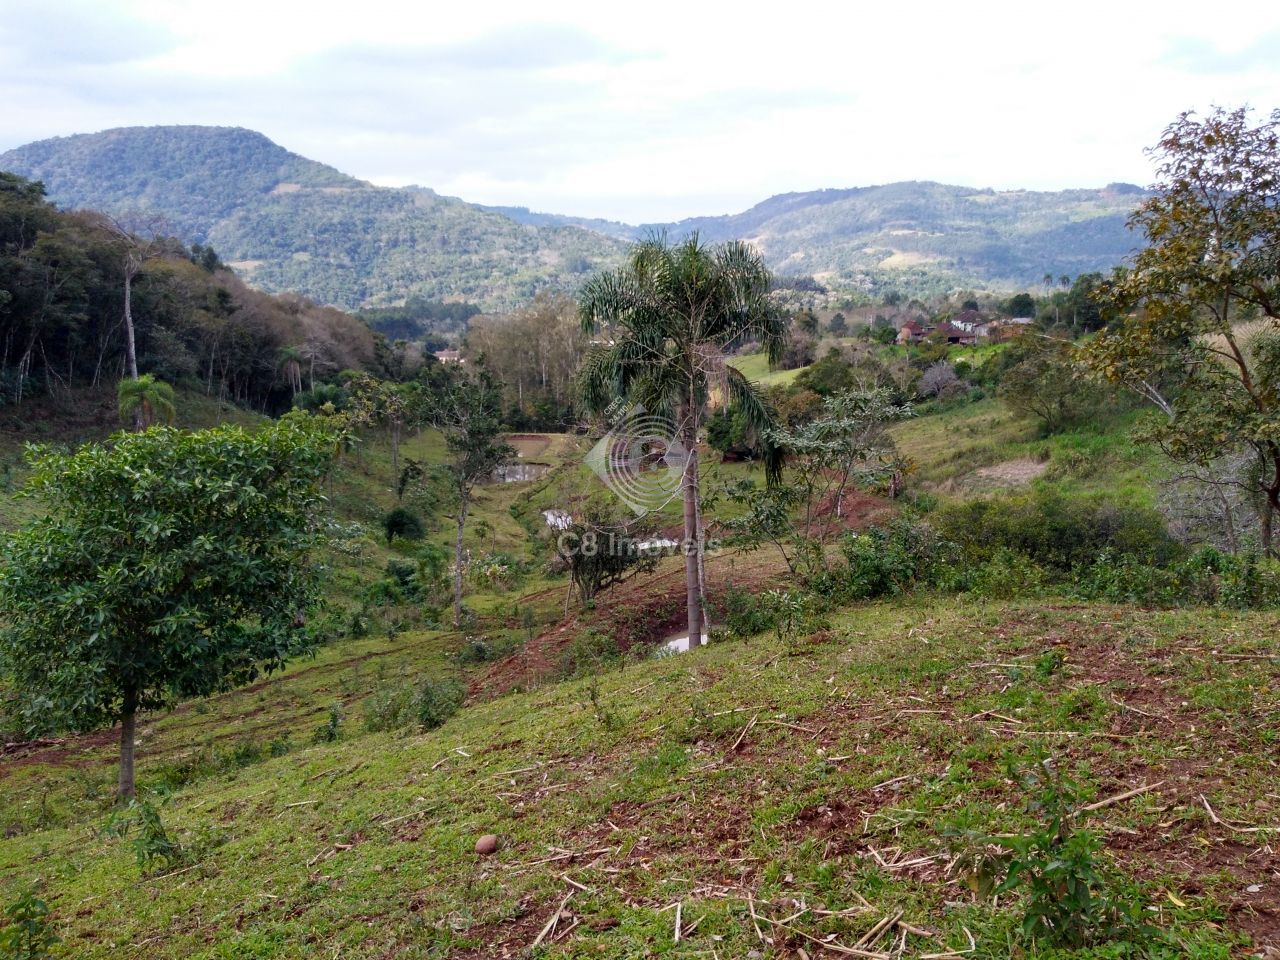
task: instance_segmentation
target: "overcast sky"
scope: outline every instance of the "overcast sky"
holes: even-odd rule
[[[983,187],[1049,189],[1152,179],[1144,150],[1182,109],[1248,103],[1268,111],[1280,105],[1280,2],[1128,2],[1045,4],[807,3],[713,4],[691,0],[624,5],[600,0],[531,3],[209,0],[0,0],[0,150],[45,137],[130,125],[187,123],[248,126],[301,154],[382,185],[419,184],[469,200],[641,222],[738,211],[774,193],[921,178]]]

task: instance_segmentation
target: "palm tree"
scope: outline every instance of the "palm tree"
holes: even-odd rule
[[[279,369],[283,371],[295,397],[302,391],[302,362],[304,358],[302,350],[296,346],[287,346],[279,349],[277,357]]]
[[[721,388],[726,404],[742,413],[759,438],[773,425],[773,411],[753,384],[724,360],[727,348],[752,340],[762,343],[771,363],[780,361],[785,341],[785,323],[769,297],[771,277],[761,257],[749,245],[736,241],[713,248],[703,245],[696,234],[673,246],[660,234],[634,245],[624,268],[595,275],[581,291],[579,309],[583,329],[590,335],[603,326],[607,331],[606,343],[588,353],[579,372],[581,394],[588,410],[600,412],[619,396],[670,419],[687,454],[682,479],[689,645],[701,643],[703,627],[703,540],[699,513],[698,434],[712,386]],[[767,478],[776,481],[781,469],[781,453],[766,446]]]
[[[119,415],[123,421],[132,420],[136,429],[145,430],[159,420],[171,425],[176,417],[173,387],[150,374],[144,374],[135,379],[122,379],[118,386]]]

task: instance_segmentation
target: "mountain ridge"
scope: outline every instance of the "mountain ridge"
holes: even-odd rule
[[[960,287],[1013,289],[1038,284],[1043,276],[1108,270],[1132,252],[1137,243],[1124,225],[1144,190],[1128,183],[1058,191],[1004,190],[918,181],[774,194],[742,212],[641,224],[534,211],[526,207],[475,204],[422,187],[379,187],[285,149],[258,132],[239,127],[162,126],[121,128],[33,142],[0,154],[0,168],[45,182],[50,198],[64,206],[90,206],[116,215],[138,210],[160,215],[184,241],[210,243],[253,284],[270,291],[293,290],[345,308],[389,305],[413,296],[473,300],[488,309],[509,309],[544,288],[573,290],[590,271],[619,263],[627,243],[655,230],[677,236],[696,231],[710,242],[741,238],[757,246],[776,273],[813,276],[836,290],[933,292]]]

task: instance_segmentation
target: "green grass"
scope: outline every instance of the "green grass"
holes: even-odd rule
[[[991,487],[999,484],[975,475],[975,471],[1013,461],[1029,460],[1045,464],[1044,474],[1033,483],[1051,486],[1069,495],[1099,495],[1149,506],[1154,502],[1159,480],[1171,472],[1168,463],[1155,447],[1135,443],[1130,434],[1138,414],[1128,411],[1105,417],[1085,427],[1044,437],[1034,420],[1017,417],[999,400],[989,398],[974,403],[958,402],[899,425],[892,432],[902,452],[915,462],[913,481],[927,489],[947,493]]]
[[[748,379],[764,386],[786,385],[792,382],[805,367],[788,370],[770,370],[766,354],[761,352],[730,358],[729,363],[737,369]]]
[[[787,646],[765,635],[467,707],[441,729],[427,734],[362,734],[354,708],[337,744],[311,745],[180,788],[158,802],[172,836],[204,852],[176,873],[139,879],[129,843],[100,833],[108,802],[103,795],[56,804],[53,822],[39,824],[39,791],[27,790],[5,816],[17,829],[0,846],[0,879],[43,882],[69,957],[427,957],[519,953],[568,894],[574,930],[542,948],[542,956],[743,956],[759,946],[747,906],[807,934],[851,944],[889,911],[936,936],[907,938],[909,952],[964,948],[972,932],[979,958],[1008,957],[1016,948],[1016,902],[978,903],[946,876],[948,824],[1011,832],[1028,826],[1013,771],[1045,752],[1084,781],[1098,800],[1161,779],[1170,785],[1091,817],[1180,956],[1215,958],[1243,940],[1224,912],[1249,868],[1247,851],[1191,873],[1180,861],[1232,841],[1231,830],[1211,824],[1198,798],[1204,792],[1220,817],[1251,823],[1277,819],[1266,729],[1274,672],[1257,656],[1280,623],[1271,616],[919,601],[842,611],[828,633]],[[294,730],[299,741],[345,684],[359,686],[372,671],[350,672],[335,658],[323,672],[297,669],[270,690],[218,697],[201,724],[193,711],[148,720],[141,763],[145,783],[157,750],[187,738],[243,734],[242,717],[260,709],[256,730]],[[431,659],[436,637],[405,636],[393,656]],[[80,768],[106,773],[111,750],[101,746],[81,755]],[[471,852],[478,835],[493,832],[502,844],[492,859]],[[1047,642],[1063,654],[1060,668],[1037,669]],[[675,903],[694,930],[674,943]],[[806,941],[764,923],[766,934],[799,947]],[[1128,701],[1168,719],[1157,723],[1120,705]],[[847,911],[866,901],[871,908],[839,917],[796,910]],[[46,769],[51,784],[71,771]]]
[[[40,883],[64,942],[56,956],[83,958],[519,957],[566,898],[568,916],[534,954],[547,957],[716,957],[825,955],[807,936],[851,945],[891,911],[933,936],[908,935],[907,956],[976,946],[974,959],[1051,955],[1019,940],[1017,896],[981,903],[945,868],[957,851],[944,835],[949,826],[1010,833],[1030,828],[1018,775],[1047,754],[1099,800],[1148,783],[1163,786],[1089,816],[1106,841],[1106,859],[1171,943],[1165,956],[1221,959],[1246,944],[1250,887],[1280,867],[1261,834],[1237,833],[1230,825],[1280,824],[1273,765],[1277,724],[1273,638],[1280,615],[909,597],[834,611],[829,629],[785,643],[768,634],[670,658],[624,658],[616,669],[487,701],[484,692],[435,732],[365,733],[362,702],[382,688],[446,676],[476,683],[488,667],[458,661],[468,634],[484,634],[526,656],[557,652],[522,649],[521,608],[555,639],[565,580],[547,573],[538,511],[601,489],[581,458],[589,441],[564,435],[528,458],[555,468],[537,482],[483,487],[467,537],[472,552],[510,551],[531,566],[515,585],[468,596],[479,622],[466,632],[423,628],[413,607],[376,608],[368,637],[340,638],[261,684],[142,719],[138,780],[190,859],[141,878],[130,841],[108,834],[115,752],[113,731],[4,756],[0,780],[0,906],[25,882]],[[1159,460],[1126,439],[1127,419],[1043,440],[993,400],[936,411],[899,427],[898,440],[919,465],[915,482],[942,492],[963,490],[975,468],[1048,455],[1041,484],[1148,499]],[[352,535],[332,552],[331,606],[346,617],[393,556],[376,525],[395,500],[389,452],[377,433],[335,470],[331,501]],[[595,612],[629,624],[654,618],[672,598],[657,588],[601,595]],[[442,439],[430,431],[405,439],[401,456],[439,463]],[[705,463],[709,485],[754,472],[752,465]],[[336,743],[312,742],[336,705],[343,717]],[[27,508],[0,494],[0,522],[18,522]],[[472,846],[486,832],[501,838],[497,854],[479,858]],[[451,526],[437,507],[430,537],[451,544]],[[680,590],[673,558],[654,573]],[[680,522],[674,502],[657,516],[661,526]],[[674,939],[675,904],[681,904],[682,939]],[[224,414],[193,400],[201,419]],[[1201,794],[1224,823],[1210,822]],[[712,574],[732,581],[732,564]],[[5,433],[0,452],[17,450]]]

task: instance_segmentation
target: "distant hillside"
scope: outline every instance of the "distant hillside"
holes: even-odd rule
[[[777,195],[737,215],[695,218],[664,226],[675,235],[697,230],[710,241],[739,238],[756,243],[776,271],[792,275],[809,274],[834,285],[893,282],[894,276],[927,273],[948,277],[961,285],[1021,286],[1039,283],[1046,273],[1057,275],[1110,269],[1135,249],[1135,239],[1124,223],[1144,192],[1133,185],[1113,184],[1103,189],[1048,192],[983,190],[928,182],[904,182],[880,186]]]
[[[186,241],[211,244],[253,284],[268,291],[295,290],[324,302],[350,308],[396,303],[414,295],[425,298],[461,297],[492,309],[510,306],[531,297],[540,288],[574,289],[587,272],[617,258],[623,245],[574,227],[537,228],[423,188],[379,188],[287,151],[260,134],[239,128],[179,126],[127,128],[41,141],[0,154],[0,169],[43,181],[51,199],[65,207],[92,207],[116,214],[143,212],[162,216],[172,231]]]
[[[812,275],[834,289],[928,293],[960,287],[1023,287],[1038,284],[1046,273],[1057,276],[1111,268],[1136,246],[1124,222],[1144,191],[1129,184],[1051,192],[982,190],[921,181],[777,195],[739,214],[644,225],[537,212],[521,207],[486,207],[439,195],[428,188],[379,188],[283,149],[260,134],[237,128],[181,126],[128,128],[42,141],[0,154],[0,168],[44,181],[50,197],[61,205],[93,207],[116,213],[143,210],[161,214],[184,240],[211,244],[253,284],[270,291],[293,290],[342,307],[377,307],[417,299],[463,299],[493,310],[524,302],[542,288],[574,290],[591,270],[618,262],[627,242],[655,228],[677,237],[696,229],[711,242],[740,237],[758,245],[775,271],[791,276]]]

